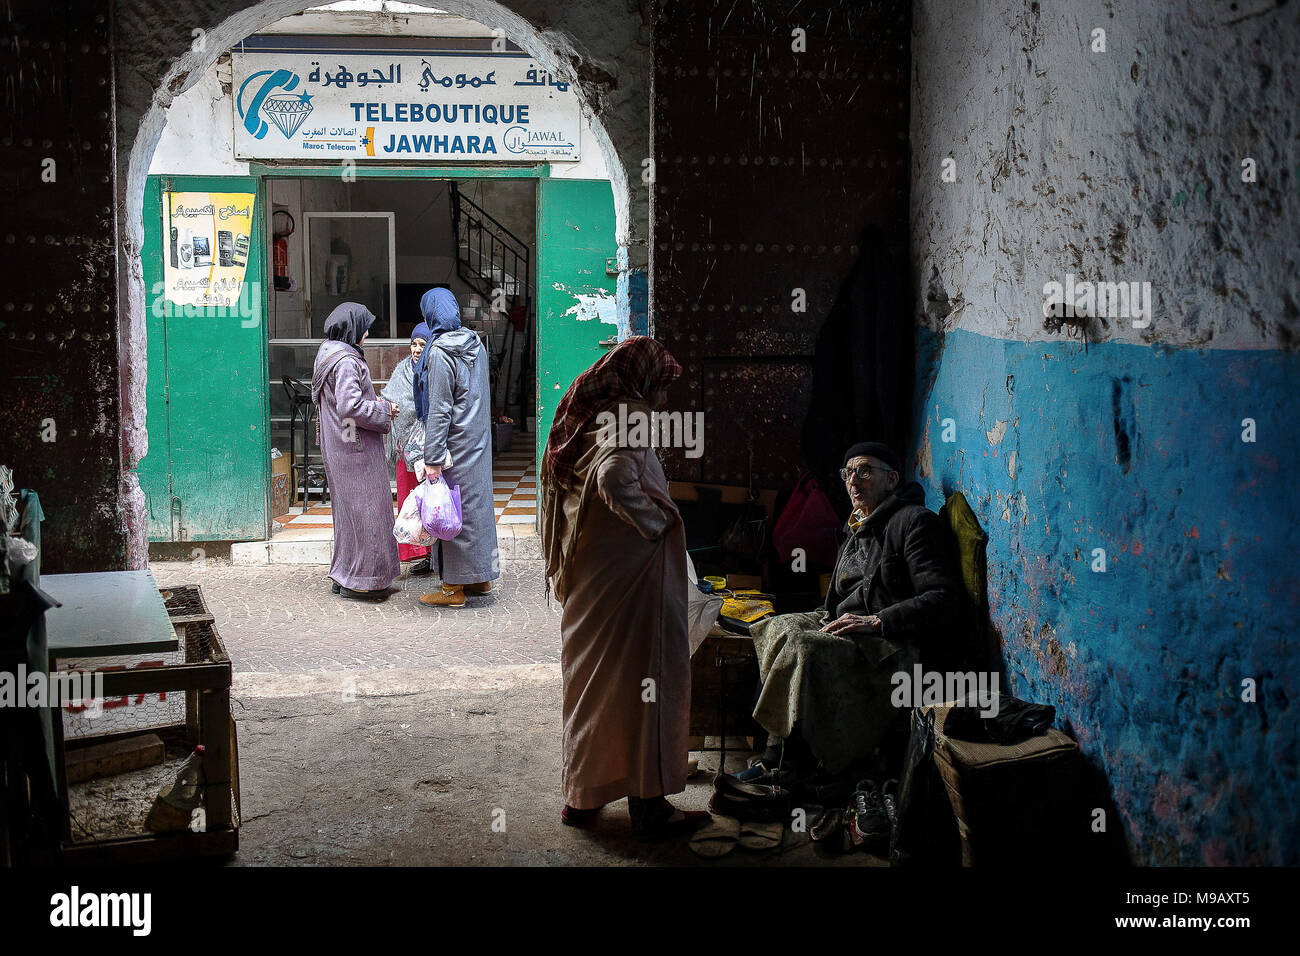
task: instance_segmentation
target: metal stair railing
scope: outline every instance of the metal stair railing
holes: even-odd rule
[[[527,421],[526,411],[531,383],[529,344],[533,303],[529,246],[460,190],[458,184],[452,182],[451,210],[453,233],[456,242],[457,276],[469,287],[486,298],[494,309],[504,304],[506,311],[523,308],[523,346],[514,402],[507,394],[501,407],[517,406],[521,425]],[[512,322],[497,359],[493,387],[495,393],[506,357],[511,354],[516,329]],[[508,389],[512,378],[507,370],[506,383]]]

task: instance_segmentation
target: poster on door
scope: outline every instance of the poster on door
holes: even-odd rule
[[[251,193],[187,192],[164,193],[165,224],[164,279],[166,299],[179,306],[228,308],[239,304],[243,292],[250,250],[255,195]]]

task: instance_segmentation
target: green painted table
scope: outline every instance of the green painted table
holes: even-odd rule
[[[45,614],[49,660],[176,651],[180,644],[151,571],[144,570],[71,574],[42,575],[41,588],[61,602],[62,606],[48,610]]]

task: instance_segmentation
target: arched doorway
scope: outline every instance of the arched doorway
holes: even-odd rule
[[[148,367],[148,318],[159,307],[146,258],[149,251],[143,226],[145,219],[149,168],[163,131],[167,111],[184,91],[201,79],[226,49],[279,19],[306,8],[299,0],[266,0],[235,15],[196,39],[194,47],[167,72],[141,122],[131,149],[127,173],[123,252],[127,279],[122,355],[123,508],[129,533],[128,560],[133,567],[143,564],[146,547],[145,497],[135,470],[145,453],[151,429],[146,425]],[[584,111],[595,143],[608,169],[615,243],[608,263],[602,259],[598,270],[585,263],[587,271],[609,277],[618,315],[627,315],[627,283],[612,279],[627,270],[628,192],[625,174],[603,125],[584,102]],[[542,35],[526,21],[500,4],[472,1],[437,3],[438,9],[471,18],[518,43],[543,68],[564,76],[563,41],[553,34]],[[589,320],[581,290],[538,276],[539,315],[571,323]],[[566,382],[599,354],[576,358],[563,356],[549,368],[539,363],[538,414],[539,434]],[[553,250],[558,258],[593,251],[567,235]],[[572,188],[562,181],[542,183],[541,189],[559,194]],[[545,353],[544,333],[539,323],[538,354]],[[248,537],[246,522],[234,533]],[[612,338],[616,331],[607,327],[603,334]],[[198,541],[201,533],[181,535]]]

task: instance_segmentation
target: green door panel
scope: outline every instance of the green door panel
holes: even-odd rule
[[[599,342],[616,338],[615,277],[606,275],[606,260],[617,256],[612,188],[609,181],[557,179],[544,179],[539,182],[538,222],[537,345],[537,456],[543,451],[558,403],[573,380],[608,351]]]
[[[150,541],[263,539],[269,531],[269,421],[267,343],[264,315],[265,229],[263,196],[255,177],[150,177],[146,184],[143,270],[148,308],[147,422],[150,447],[137,472],[146,498]],[[247,192],[255,196],[244,293],[238,309],[186,308],[163,298],[163,258],[170,246],[164,233],[164,199],[168,191]]]

